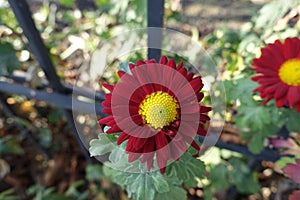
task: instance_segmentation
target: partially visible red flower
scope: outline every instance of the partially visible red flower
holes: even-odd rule
[[[256,67],[254,69],[258,75],[252,77],[252,80],[258,82],[261,86],[257,88],[253,91],[259,92],[261,97],[264,98],[264,104],[265,104],[272,99],[275,99],[277,108],[285,106],[290,108],[295,107],[298,113],[300,110],[300,40],[297,38],[288,38],[282,43],[277,39],[274,44],[269,44],[264,48],[261,49],[262,55],[258,58],[254,59],[252,65]]]
[[[147,162],[148,171],[152,168],[153,160],[155,158],[162,174],[164,173],[168,160],[178,160],[180,156],[180,152],[185,152],[188,144],[198,150],[200,149],[194,140],[196,135],[206,135],[203,125],[210,119],[206,114],[212,108],[203,106],[199,104],[203,97],[203,93],[200,92],[203,86],[201,77],[194,77],[194,73],[188,73],[181,61],[177,67],[174,60],[169,60],[163,56],[157,64],[155,60],[138,61],[134,64],[129,64],[131,71],[131,75],[120,70],[118,73],[120,80],[115,86],[104,84],[102,85],[112,93],[106,95],[106,100],[101,104],[105,107],[102,111],[110,116],[99,120],[99,124],[105,124],[111,128],[105,133],[110,134],[122,132],[117,141],[118,145],[126,141],[126,151],[129,155],[129,163],[141,157],[141,162]]]
[[[300,155],[300,147],[292,138],[284,139],[274,138],[270,138],[269,141],[270,143],[274,148],[282,150],[281,153],[282,154],[296,155]]]
[[[287,164],[284,168],[283,170],[289,178],[291,178],[294,182],[299,183],[300,183],[300,159],[297,159],[295,164]]]
[[[290,195],[289,196],[289,200],[299,200],[300,198],[300,190],[294,190],[296,191],[292,191],[294,192]]]

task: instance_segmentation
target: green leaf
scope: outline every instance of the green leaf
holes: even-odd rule
[[[233,170],[232,171],[232,178],[233,182],[236,186],[238,190],[242,193],[255,193],[260,189],[260,185],[258,183],[257,179],[257,175],[256,173],[252,173],[246,164],[239,158],[234,157],[230,159],[229,162],[232,166]]]
[[[153,181],[155,189],[159,192],[162,193],[168,192],[170,190],[168,182],[165,180],[163,176],[152,176]]]
[[[88,165],[85,170],[86,172],[86,176],[87,180],[92,181],[99,180],[102,175],[103,175],[102,168],[100,165],[96,164],[92,165]]]
[[[9,190],[5,190],[0,193],[0,200],[17,200],[20,199],[16,196],[12,194],[15,192],[14,189],[7,189]]]
[[[17,138],[11,138],[5,137],[7,138],[0,138],[0,153],[7,154],[23,154],[24,152],[23,148],[21,147],[16,139]]]
[[[16,51],[10,43],[6,42],[4,43],[0,43],[0,75],[8,73],[12,73],[13,71],[14,70],[18,68],[20,64],[16,55]]]
[[[256,20],[256,24],[255,24],[257,28],[263,28],[270,27],[274,26],[277,21],[286,14],[286,13],[289,9],[294,7],[296,5],[297,1],[291,0],[274,0],[276,1],[272,1],[264,6],[263,7],[259,12],[259,16]]]
[[[209,177],[211,181],[212,187],[216,188],[218,190],[225,189],[223,188],[228,188],[230,185],[230,181],[229,172],[226,165],[222,163],[221,163],[217,165],[212,167],[210,171]]]
[[[279,166],[277,167],[282,168],[286,166],[288,164],[294,164],[296,163],[296,159],[293,157],[281,157],[277,162],[276,160],[276,164],[275,162],[276,166]]]
[[[63,5],[67,7],[72,7],[74,4],[74,0],[59,0],[59,2]]]
[[[89,151],[91,155],[92,156],[96,156],[103,155],[110,152],[114,149],[115,146],[110,141],[107,137],[106,134],[102,133],[98,135],[98,139],[95,139],[91,140],[90,145]]]
[[[47,116],[48,121],[52,124],[55,124],[58,120],[62,119],[63,115],[64,117],[62,110],[59,108],[54,108],[54,110],[53,108]]]
[[[259,133],[254,133],[251,138],[247,145],[249,149],[252,153],[257,154],[261,152],[264,148],[264,140],[265,136],[263,134]],[[252,134],[246,133],[250,135]]]
[[[39,128],[38,131],[38,135],[39,143],[42,147],[49,148],[51,146],[52,140],[52,134],[50,129],[46,128]]]
[[[296,112],[294,109],[290,109],[288,110],[287,119],[288,117],[286,124],[287,129],[292,132],[300,132],[300,113]]]
[[[258,88],[258,84],[256,82],[252,81],[248,78],[242,78],[232,81],[227,81],[229,80],[224,81],[224,85],[226,93],[226,98],[231,101],[236,101],[234,100],[240,99],[245,103],[246,103],[250,100],[251,102],[252,98],[253,91],[257,86]]]
[[[197,184],[196,177],[200,178],[204,177],[205,167],[204,163],[201,160],[194,158],[189,152],[185,153],[180,157],[179,161],[173,163],[169,166],[167,167],[166,174],[169,176],[175,176],[179,178],[181,180],[183,180],[184,185],[188,187],[196,187]]]
[[[161,193],[156,193],[155,198],[155,200],[162,200],[166,199],[177,200],[183,200],[187,199],[187,194],[185,190],[179,187],[171,187],[173,188],[169,191],[171,192]]]

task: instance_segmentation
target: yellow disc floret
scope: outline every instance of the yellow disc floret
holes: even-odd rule
[[[292,59],[288,60],[282,64],[279,70],[279,76],[282,81],[287,84],[291,86],[300,86],[300,59]]]
[[[160,129],[168,125],[178,119],[178,112],[177,110],[179,107],[178,103],[174,97],[165,92],[159,91],[146,96],[146,97],[142,102],[139,107],[139,113],[142,117],[144,121],[144,123],[149,125],[155,129]]]

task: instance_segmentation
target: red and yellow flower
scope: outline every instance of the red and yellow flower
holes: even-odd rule
[[[272,99],[275,99],[276,105],[278,108],[283,107],[296,108],[297,112],[300,112],[300,40],[297,38],[287,38],[283,43],[277,40],[273,44],[269,44],[264,48],[261,49],[262,55],[258,58],[253,60],[252,66],[255,66],[254,70],[256,71],[257,75],[251,78],[260,84],[260,86],[253,91],[261,93],[259,94],[264,100],[264,105]]]
[[[118,138],[117,145],[127,141],[126,148],[126,152],[129,156],[128,161],[131,162],[136,160],[141,157],[141,162],[147,162],[147,167],[149,171],[152,167],[154,158],[160,170],[163,174],[169,160],[178,160],[181,153],[186,152],[189,145],[198,150],[200,149],[198,145],[194,140],[196,135],[207,135],[203,125],[210,119],[207,115],[211,108],[199,104],[204,95],[199,91],[204,87],[200,76],[196,77],[194,73],[188,73],[181,61],[177,66],[174,60],[161,57],[159,64],[154,60],[137,61],[136,64],[129,64],[130,69],[130,73],[119,71],[120,82],[114,85],[102,84],[112,93],[106,94],[105,100],[102,104],[104,107],[103,112],[110,115],[98,121],[100,124],[104,124],[110,127],[106,133],[108,134],[121,133]]]

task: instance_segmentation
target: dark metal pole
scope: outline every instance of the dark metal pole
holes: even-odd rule
[[[65,92],[65,89],[61,83],[58,76],[57,77],[56,71],[52,63],[47,50],[44,44],[39,32],[36,27],[32,18],[30,10],[26,0],[8,0],[11,7],[20,26],[23,30],[24,34],[28,40],[29,46],[31,50],[35,56],[44,72],[49,82],[51,87],[56,91]]]
[[[164,0],[147,0],[147,23],[148,31],[147,29],[148,39],[148,59],[150,59],[155,58],[158,62],[161,55],[162,35],[162,30],[160,29],[150,28],[153,27],[162,28],[163,26],[164,5]]]

